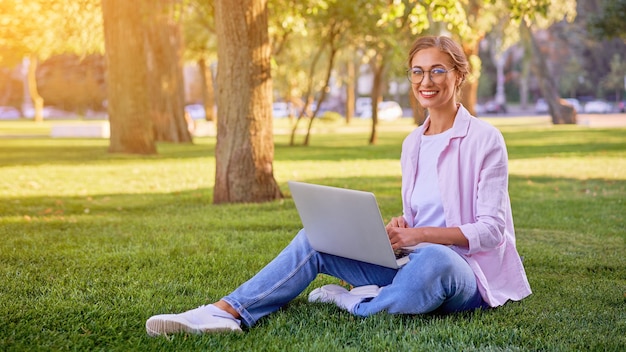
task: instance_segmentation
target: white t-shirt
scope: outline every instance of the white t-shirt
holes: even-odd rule
[[[442,133],[433,135],[422,135],[419,153],[417,173],[415,187],[412,193],[411,202],[411,206],[416,215],[414,221],[414,228],[427,226],[440,227],[445,227],[445,218],[438,183],[437,163],[440,154],[448,142],[450,129]]]

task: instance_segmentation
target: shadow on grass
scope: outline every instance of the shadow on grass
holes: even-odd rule
[[[179,144],[159,143],[158,148],[159,154],[151,156],[146,156],[126,154],[112,154],[108,152],[108,140],[96,139],[54,139],[44,138],[42,139],[0,139],[0,148],[4,151],[0,157],[0,166],[35,165],[52,164],[56,165],[73,164],[89,164],[100,163],[104,161],[117,161],[122,162],[126,161],[139,162],[145,160],[161,160],[186,158],[191,159],[209,157],[214,157],[214,144],[201,143],[192,145],[188,144]]]
[[[281,212],[287,212],[290,218],[297,214],[285,180],[281,185],[285,200],[258,204],[212,204],[212,188],[205,188],[167,193],[121,194],[105,194],[94,196],[72,196],[11,197],[0,204],[1,217],[23,217],[27,219],[62,220],[74,217],[74,221],[82,221],[92,218],[101,221],[123,222],[141,218],[144,224],[146,219],[157,220],[163,216],[180,218],[211,226],[245,229],[264,228],[263,222],[267,221],[275,226],[280,226]],[[511,176],[509,188],[516,227],[531,228],[551,228],[564,230],[587,231],[594,233],[626,236],[626,225],[621,221],[626,211],[626,203],[623,198],[626,193],[626,180],[581,179],[532,176]],[[373,177],[332,177],[300,179],[301,181],[373,192],[377,196],[384,219],[401,214],[400,178],[389,176]],[[238,217],[236,222],[230,217]]]
[[[623,285],[626,272],[623,219],[625,181],[585,180],[537,177],[511,177],[511,190],[518,245],[534,294],[521,302],[513,302],[494,310],[444,316],[428,315],[416,317],[381,314],[365,319],[355,317],[332,306],[305,303],[308,289],[292,303],[242,335],[178,336],[171,340],[146,338],[143,324],[150,314],[183,310],[220,298],[259,270],[289,242],[301,225],[291,199],[261,204],[210,204],[211,188],[171,193],[112,194],[90,197],[19,197],[1,203],[0,276],[3,280],[2,297],[8,297],[0,311],[7,319],[0,329],[0,336],[13,336],[7,346],[26,346],[43,341],[52,349],[102,346],[122,350],[144,345],[149,349],[227,345],[234,349],[245,350],[264,342],[273,345],[291,343],[294,349],[323,350],[331,335],[333,344],[344,346],[379,346],[383,350],[396,346],[429,350],[463,349],[468,346],[488,349],[549,350],[615,350],[623,341],[624,302]],[[395,177],[312,178],[305,181],[370,190],[378,196],[384,215],[393,216],[400,213],[400,181]],[[337,281],[321,276],[311,286]]]
[[[53,164],[58,165],[99,163],[103,161],[110,161],[121,162],[128,161],[137,162],[155,160],[182,159],[214,159],[215,153],[215,138],[197,138],[193,144],[182,144],[158,143],[158,155],[146,156],[108,153],[108,140],[98,139],[77,139],[23,138],[21,139],[0,139],[0,148],[3,152],[0,156],[0,166],[32,165]],[[331,160],[335,161],[369,159],[400,159],[400,144],[405,133],[387,133],[380,137],[378,145],[367,145],[367,140],[361,135],[324,135],[318,137],[318,144],[307,147],[298,145],[291,147],[284,144],[276,143],[274,160],[278,162],[292,160],[298,161],[305,160]]]
[[[105,161],[131,161],[136,162],[154,160],[183,159],[214,159],[215,151],[215,138],[198,138],[193,145],[181,145],[159,142],[157,155],[151,156],[108,154],[108,140],[96,139],[0,139],[0,148],[4,151],[0,157],[0,166],[55,164],[86,164]],[[564,130],[556,129],[550,130],[542,130],[540,134],[532,130],[505,130],[504,135],[511,160],[552,156],[607,155],[626,152],[625,129],[573,129]],[[276,162],[293,160],[328,161],[355,160],[364,159],[373,160],[377,159],[398,160],[401,152],[401,143],[407,132],[386,132],[380,134],[378,144],[368,146],[365,134],[319,135],[309,148],[299,145],[290,147],[281,140],[276,141],[274,158]]]
[[[626,151],[626,138],[623,137],[626,133],[626,129],[589,129],[563,130],[555,128],[548,130],[542,130],[540,134],[531,130],[512,130],[503,132],[511,160],[517,159],[536,158],[551,156],[556,156],[605,155],[617,152],[622,153]]]

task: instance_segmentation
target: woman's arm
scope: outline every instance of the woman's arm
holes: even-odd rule
[[[461,247],[469,247],[469,242],[458,227],[443,228],[439,227],[429,227],[411,228],[407,227],[403,217],[397,217],[392,219],[386,227],[389,238],[393,249],[399,249],[403,247],[408,247],[417,245],[423,242],[447,245],[455,245]]]

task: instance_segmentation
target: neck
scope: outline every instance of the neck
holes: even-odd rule
[[[431,135],[438,134],[444,132],[452,127],[459,107],[459,106],[455,104],[450,107],[443,107],[438,109],[434,109],[429,111],[430,115],[430,123],[425,133],[427,135]]]

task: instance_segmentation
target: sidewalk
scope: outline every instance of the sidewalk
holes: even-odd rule
[[[577,125],[596,128],[626,127],[626,113],[594,114],[587,114],[578,112],[577,117]],[[478,116],[481,118],[498,118],[509,119],[535,117],[540,118],[545,118],[550,124],[551,118],[549,114],[535,114],[531,106],[524,109],[517,105],[510,105],[507,113],[499,114],[483,114]]]
[[[626,114],[622,113],[618,113],[614,114],[579,114],[577,117],[577,125],[583,126],[594,127],[599,127],[603,128],[610,127],[626,127]]]

